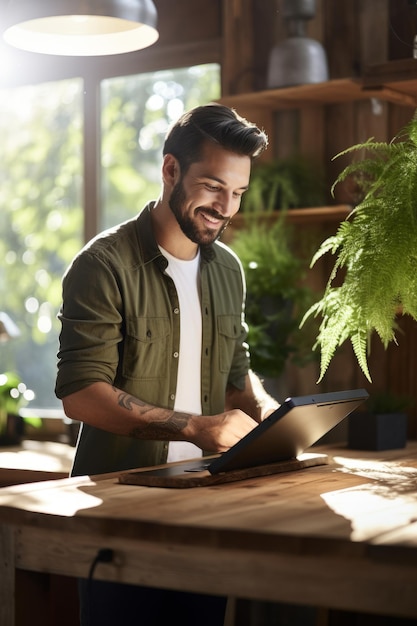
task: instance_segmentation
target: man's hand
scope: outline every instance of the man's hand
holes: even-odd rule
[[[247,414],[254,418],[257,422],[261,422],[279,407],[279,402],[268,394],[264,388],[262,382],[254,372],[250,370],[245,379],[245,386],[242,390],[229,385],[226,391],[225,405],[226,409],[240,408]]]
[[[64,398],[63,405],[67,416],[78,421],[82,421],[95,427],[117,434],[145,440],[190,441],[205,451],[220,452],[227,450],[257,425],[255,421],[240,409],[230,409],[223,413],[211,416],[199,416],[150,405],[131,395],[106,383],[98,382]]]
[[[189,421],[183,432],[187,439],[202,449],[212,453],[225,452],[258,425],[256,421],[239,409],[233,409],[214,416],[191,416]]]

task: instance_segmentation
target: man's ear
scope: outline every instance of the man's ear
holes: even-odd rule
[[[164,156],[162,168],[162,174],[163,180],[165,184],[172,187],[175,186],[180,179],[181,175],[179,162],[173,155],[168,153]]]

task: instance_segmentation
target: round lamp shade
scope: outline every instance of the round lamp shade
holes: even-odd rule
[[[11,0],[7,17],[7,28],[3,36],[8,44],[27,51],[66,56],[93,56],[117,54],[135,51],[152,45],[158,38],[156,9],[152,0]]]

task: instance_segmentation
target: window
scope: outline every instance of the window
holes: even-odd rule
[[[41,407],[57,406],[54,390],[58,327],[56,316],[61,297],[61,279],[65,268],[82,243],[83,217],[81,196],[82,180],[82,81],[77,79],[0,91],[0,132],[2,151],[0,168],[0,310],[8,314],[20,331],[20,336],[2,345],[0,355],[0,372],[16,371],[25,385],[36,393],[32,404]]]
[[[184,112],[194,106],[220,98],[220,67],[216,64],[199,66],[155,72],[106,80],[102,84],[102,203],[101,227],[106,228],[134,216],[150,200],[156,198],[159,192],[161,179],[160,174],[162,148],[165,134],[170,124]]]
[[[2,147],[2,159],[0,163],[0,255],[3,261],[0,267],[0,311],[6,312],[19,328],[20,336],[0,346],[0,372],[17,371],[24,384],[36,394],[27,409],[57,409],[61,406],[54,394],[59,326],[57,315],[61,300],[61,280],[66,267],[82,246],[84,218],[82,205],[83,149],[83,82],[80,78],[0,91],[0,135]],[[220,94],[220,67],[216,64],[211,64],[109,79],[102,82],[101,141],[102,176],[100,225],[103,229],[134,216],[148,200],[156,198],[159,192],[162,142],[168,126],[186,109],[218,98]]]

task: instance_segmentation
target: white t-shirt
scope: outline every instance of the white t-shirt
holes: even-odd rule
[[[179,299],[180,315],[180,338],[178,372],[176,395],[174,410],[201,415],[202,410],[201,405],[201,353],[202,331],[200,291],[200,252],[191,260],[183,260],[176,258],[160,247],[161,252],[168,259],[168,266],[166,272],[173,280],[176,287]],[[201,449],[189,442],[175,441],[169,443],[168,462],[198,457],[202,455]]]

